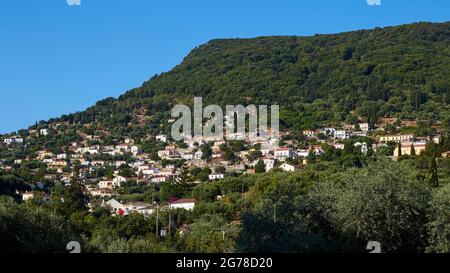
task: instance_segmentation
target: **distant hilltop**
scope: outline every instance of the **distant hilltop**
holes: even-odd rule
[[[431,120],[433,124],[440,124],[449,116],[450,92],[450,22],[442,23],[420,23],[382,28],[308,37],[283,36],[263,37],[248,39],[229,39],[213,40],[193,50],[182,62],[169,72],[154,76],[140,87],[129,91],[117,99],[108,98],[81,112],[69,114],[48,121],[48,123],[62,123],[95,126],[105,131],[118,132],[124,136],[144,137],[149,134],[169,133],[170,128],[167,123],[171,107],[179,103],[191,105],[195,96],[202,97],[205,103],[243,105],[254,104],[281,105],[281,126],[298,131],[336,124],[344,121],[351,122],[360,119],[367,121],[385,117],[396,117],[403,120]]]

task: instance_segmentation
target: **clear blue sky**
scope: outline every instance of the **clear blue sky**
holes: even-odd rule
[[[102,98],[119,95],[131,88],[139,86],[152,75],[169,70],[175,65],[194,47],[215,38],[251,37],[269,35],[309,35],[317,33],[330,33],[423,21],[442,22],[450,20],[450,0],[382,0],[382,6],[369,6],[366,0],[81,0],[82,6],[68,6],[65,0],[0,0],[0,134],[27,127],[37,121],[84,109]]]

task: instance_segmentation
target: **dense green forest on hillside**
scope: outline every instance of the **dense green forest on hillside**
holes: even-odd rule
[[[450,23],[419,23],[408,25],[350,32],[332,35],[318,35],[311,37],[266,37],[247,39],[214,40],[193,50],[182,63],[169,72],[155,76],[138,88],[130,91],[116,99],[112,98],[105,99],[83,112],[67,115],[50,121],[66,121],[85,124],[96,121],[100,128],[108,128],[117,133],[141,136],[148,132],[157,133],[160,129],[160,123],[168,117],[168,111],[177,103],[192,105],[194,96],[202,96],[205,103],[226,104],[254,104],[281,105],[281,125],[294,129],[309,129],[326,124],[333,124],[344,121],[354,122],[358,117],[367,120],[374,117],[393,116],[405,119],[429,120],[433,123],[443,122],[449,115],[450,90]]]

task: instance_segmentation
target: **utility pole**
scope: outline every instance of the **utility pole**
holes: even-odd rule
[[[275,224],[277,220],[276,211],[276,205],[274,202],[274,222]]]
[[[223,246],[222,244],[223,248],[223,251],[225,254],[226,250],[225,238],[226,232],[226,227],[224,226],[221,228],[223,240]]]
[[[156,239],[160,238],[159,237],[159,204],[157,204],[156,213]]]
[[[153,184],[152,189],[152,204],[154,204],[154,197],[155,187]]]
[[[171,236],[171,217],[170,208],[169,211],[169,225],[168,230],[170,238]]]
[[[222,229],[223,241],[225,241],[225,234],[226,232],[224,226]]]

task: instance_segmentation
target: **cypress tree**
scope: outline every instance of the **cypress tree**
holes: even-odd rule
[[[309,152],[307,159],[307,163],[310,164],[316,163],[316,156],[313,151],[312,148]]]
[[[414,146],[415,145],[411,144],[411,149],[410,154],[411,156],[415,156],[416,155]]]
[[[436,188],[439,186],[438,172],[437,169],[436,157],[432,157],[430,163],[430,164],[427,182],[431,187]]]
[[[266,169],[265,171],[265,165],[263,160],[259,160],[255,167],[255,172],[258,173],[265,173]]]

